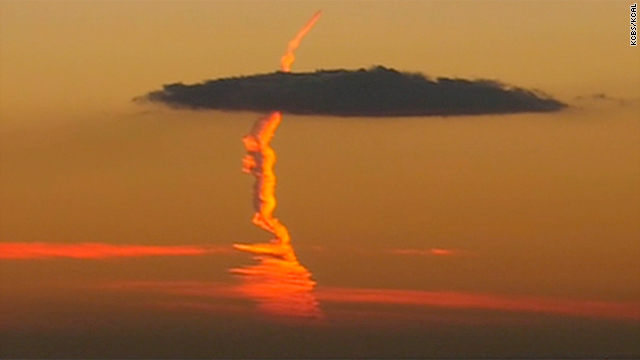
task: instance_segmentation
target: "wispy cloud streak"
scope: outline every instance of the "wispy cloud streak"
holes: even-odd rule
[[[438,248],[423,249],[405,248],[399,249],[393,249],[389,252],[396,255],[404,255],[427,256],[445,256],[443,257],[459,256],[465,254],[461,251],[452,249]]]
[[[589,318],[640,321],[640,301],[610,301],[588,300],[533,296],[513,296],[494,294],[450,291],[429,291],[413,290],[318,287],[314,292],[316,299],[322,303],[336,303],[393,305],[468,310],[490,310],[523,313],[535,313]],[[255,297],[242,286],[235,286],[216,283],[196,282],[160,282],[117,282],[101,287],[110,289],[151,291],[196,298],[203,297],[244,299]]]
[[[478,309],[523,312],[543,313],[572,316],[579,316],[599,318],[624,319],[640,321],[640,302],[613,302],[537,297],[525,297],[458,292],[439,292],[407,290],[377,289],[356,289],[324,288],[317,291],[317,297],[321,301],[348,303],[371,303],[439,307],[466,309]]]
[[[98,243],[80,243],[74,244],[52,243],[35,242],[31,243],[0,243],[0,259],[11,260],[43,259],[58,258],[89,259],[97,259],[131,257],[166,256],[196,256],[214,254],[227,254],[232,252],[231,247],[176,246],[125,245],[121,245]]]

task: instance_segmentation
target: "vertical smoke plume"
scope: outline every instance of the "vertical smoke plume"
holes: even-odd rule
[[[276,159],[275,151],[270,147],[270,142],[280,122],[282,117],[280,112],[274,112],[269,115],[256,121],[251,132],[243,138],[243,142],[248,153],[243,159],[243,171],[254,175],[256,179],[254,186],[254,209],[255,213],[252,222],[263,229],[275,235],[276,239],[279,244],[288,244],[290,240],[287,228],[272,216],[276,206],[275,188],[276,184],[276,177],[273,169]]]
[[[247,153],[243,159],[243,171],[253,175],[256,179],[254,186],[254,215],[251,222],[275,236],[269,243],[251,244],[233,244],[236,249],[252,253],[260,263],[256,265],[230,270],[244,279],[244,284],[240,286],[240,290],[257,300],[261,309],[268,314],[294,316],[298,318],[321,318],[322,316],[316,300],[311,293],[315,284],[309,271],[299,263],[292,247],[288,228],[272,215],[277,203],[275,195],[276,179],[274,168],[276,157],[275,151],[271,148],[270,143],[282,118],[282,113],[276,111],[256,121],[251,131],[243,140]],[[281,70],[288,73],[295,59],[294,53],[304,36],[308,33],[322,13],[318,11],[289,43],[285,54],[281,59]]]

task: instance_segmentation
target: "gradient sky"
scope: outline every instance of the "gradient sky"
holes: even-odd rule
[[[115,1],[0,1],[0,336],[2,357],[409,357],[640,357],[640,304],[640,52],[629,44],[629,3],[624,1],[238,1]],[[384,66],[433,76],[492,79],[516,86],[540,90],[571,106],[560,113],[489,116],[372,119],[285,115],[272,144],[278,155],[277,215],[290,229],[296,254],[317,283],[315,295],[327,321],[321,326],[294,325],[264,315],[228,269],[253,264],[249,255],[231,250],[231,244],[268,241],[269,235],[251,225],[251,178],[241,172],[242,140],[259,114],[179,111],[130,100],[172,82],[192,83],[214,78],[273,72],[290,38],[318,8],[324,14],[297,51],[293,71]]]

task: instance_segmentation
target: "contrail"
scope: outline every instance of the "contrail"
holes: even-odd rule
[[[276,161],[275,151],[271,148],[270,143],[282,119],[282,112],[276,111],[256,121],[250,133],[242,139],[247,152],[243,159],[243,171],[255,176],[253,205],[255,213],[251,222],[275,236],[270,242],[257,244],[233,244],[236,249],[252,253],[261,264],[230,270],[241,277],[246,281],[239,289],[258,300],[260,309],[272,315],[288,315],[300,318],[321,318],[322,316],[316,300],[311,293],[315,284],[309,271],[299,263],[292,247],[288,228],[272,215],[277,205],[275,193],[276,177],[273,169]],[[319,10],[296,35],[289,43],[285,54],[281,60],[281,70],[288,73],[295,59],[294,53],[303,38],[310,30],[322,14]]]
[[[254,224],[275,235],[275,243],[282,245],[291,243],[288,229],[277,218],[272,217],[277,203],[275,195],[276,177],[273,169],[276,159],[275,151],[270,147],[270,142],[282,118],[281,112],[271,112],[267,117],[259,119],[254,125],[252,131],[242,139],[248,153],[243,159],[243,171],[252,174],[257,178],[254,187],[254,216],[252,220]],[[290,68],[295,60],[294,50],[298,48],[302,39],[306,35],[321,16],[321,11],[318,11],[296,35],[289,43],[286,52],[281,61],[281,67],[283,72],[290,72]],[[235,245],[240,249],[247,250],[244,245]],[[270,252],[267,248],[263,248],[261,252]]]
[[[243,142],[248,153],[243,159],[243,171],[254,175],[256,179],[254,186],[254,209],[255,213],[252,220],[254,224],[275,235],[278,244],[288,244],[290,240],[289,234],[287,228],[272,216],[277,203],[275,195],[276,177],[273,169],[276,159],[275,151],[270,147],[270,142],[280,122],[282,117],[280,112],[273,112],[268,116],[260,119],[255,123],[251,132],[243,138]]]
[[[299,46],[301,41],[311,29],[314,25],[319,19],[321,15],[321,11],[317,11],[312,17],[300,31],[296,35],[288,44],[286,52],[281,59],[281,70],[284,72],[290,72],[291,66],[295,60],[294,52]]]

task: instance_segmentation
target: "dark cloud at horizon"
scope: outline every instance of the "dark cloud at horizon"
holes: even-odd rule
[[[380,66],[365,70],[322,70],[311,73],[290,73],[278,72],[248,76],[217,79],[190,85],[179,83],[164,85],[162,90],[154,91],[135,99],[161,103],[177,108],[267,112],[272,111],[281,111],[285,113],[313,115],[382,117],[387,116],[406,116],[503,114],[526,112],[550,112],[562,110],[567,105],[539,92],[508,86],[492,80],[471,80],[444,78],[430,79],[421,74],[401,72]]]

